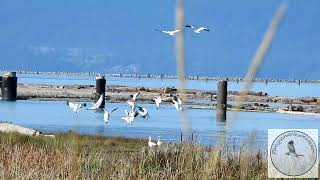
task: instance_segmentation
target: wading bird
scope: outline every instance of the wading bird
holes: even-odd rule
[[[191,25],[187,25],[184,27],[191,28],[192,28],[195,33],[200,33],[202,31],[206,31],[208,32],[211,31],[207,28],[203,27],[195,28],[195,27]]]

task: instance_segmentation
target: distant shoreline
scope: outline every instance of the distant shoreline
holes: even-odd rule
[[[17,70],[12,70],[18,73],[16,74],[32,74],[37,75],[35,74],[46,75],[67,76],[90,76],[94,77],[100,75],[102,75],[106,77],[115,77],[122,78],[120,77],[133,78],[141,78],[162,79],[178,79],[176,75],[158,74],[154,74],[122,73],[108,73],[86,72],[43,72],[37,71]],[[295,78],[290,79],[270,78],[256,78],[255,77],[254,82],[263,83],[272,83],[276,82],[289,83],[305,84],[306,83],[320,83],[320,80],[295,79]],[[243,82],[246,80],[242,77],[225,77],[203,76],[197,76],[193,75],[195,76],[187,76],[186,79],[189,80],[211,81],[227,80],[233,82]],[[11,72],[8,70],[0,70],[0,75],[4,74],[6,72]]]

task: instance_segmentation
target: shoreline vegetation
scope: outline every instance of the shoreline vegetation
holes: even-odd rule
[[[0,133],[0,146],[1,150],[0,159],[0,179],[267,179],[267,154],[259,150],[251,151],[245,144],[238,148],[225,145],[214,147],[208,147],[197,145],[196,143],[162,144],[161,146],[150,148],[147,144],[147,140],[119,137],[110,137],[79,135],[74,133],[56,134],[55,138],[51,138],[40,136],[28,136],[15,133]]]

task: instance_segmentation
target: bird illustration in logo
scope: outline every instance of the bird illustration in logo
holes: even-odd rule
[[[300,155],[296,153],[293,140],[289,141],[287,146],[289,151],[289,152],[286,153],[286,155],[288,155],[296,157],[302,157],[305,155]]]

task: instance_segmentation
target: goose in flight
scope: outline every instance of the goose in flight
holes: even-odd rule
[[[113,109],[113,110],[109,112],[105,109],[104,110],[104,119],[105,123],[108,123],[110,116],[110,114],[118,109],[119,108],[117,108]]]
[[[76,113],[78,113],[79,112],[81,108],[86,107],[86,103],[79,104],[81,103],[78,104],[73,102],[72,102],[67,101],[67,104],[69,107],[70,108]]]
[[[177,111],[178,109],[178,111],[182,110],[182,101],[176,96],[175,95],[172,99],[174,105]]]
[[[211,31],[207,28],[203,27],[195,28],[195,27],[191,25],[187,25],[184,27],[191,28],[192,28],[195,33],[200,33],[202,31],[206,31],[208,32]]]
[[[99,107],[100,109],[100,107],[102,103],[104,98],[104,94],[101,94],[97,102],[90,108],[88,109],[91,110],[97,110]]]
[[[289,152],[286,153],[286,155],[295,156],[293,157],[298,157],[302,156],[302,157],[305,155],[300,155],[296,153],[293,140],[289,141],[287,146],[289,151]]]
[[[158,136],[157,146],[158,145],[159,147],[162,143],[160,140],[160,136]]]
[[[140,114],[142,118],[149,118],[150,116],[147,109],[145,108],[143,108],[139,106],[138,108],[139,112],[139,114]]]
[[[162,96],[160,93],[160,95],[154,98],[155,103],[157,107],[158,110],[160,107],[160,105],[162,101]]]
[[[163,30],[155,29],[153,30],[157,31],[167,34],[171,36],[173,36],[177,33],[181,31],[181,30],[176,29],[178,30],[169,31]]]
[[[149,136],[148,146],[151,147],[158,145],[157,144],[151,141],[151,137]]]
[[[128,112],[125,110],[124,109],[125,115],[126,116],[121,118],[121,119],[126,121],[127,123],[131,125],[135,117],[136,117],[140,114],[138,112],[133,110],[129,112]]]
[[[131,100],[130,98],[127,102],[131,107],[132,112],[135,108],[135,103],[136,99],[140,94],[140,92],[135,93],[134,95],[130,95]]]

